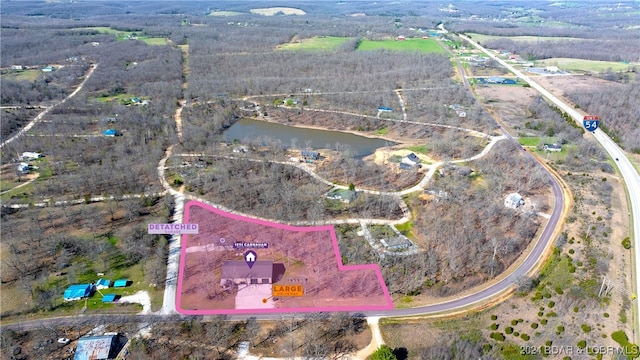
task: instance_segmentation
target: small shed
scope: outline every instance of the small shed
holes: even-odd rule
[[[128,280],[126,279],[117,279],[119,280],[115,280],[114,285],[113,283],[114,288],[128,287]]]
[[[96,283],[96,288],[99,289],[105,289],[110,287],[111,286],[111,282],[110,280],[101,278]]]
[[[391,112],[394,110],[390,107],[379,107],[378,110],[380,112]]]
[[[118,295],[114,294],[105,294],[102,299],[102,302],[105,303],[110,303],[116,301]]]
[[[94,286],[91,284],[75,284],[68,287],[64,292],[63,297],[64,301],[69,301],[78,300],[89,297],[94,291]]]
[[[18,165],[18,171],[21,173],[25,173],[29,171],[30,169],[30,165],[28,163],[22,162]]]

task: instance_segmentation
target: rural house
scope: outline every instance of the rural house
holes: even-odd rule
[[[320,158],[320,153],[315,151],[307,150],[301,150],[301,157],[305,160],[319,160]]]
[[[33,160],[38,159],[43,157],[42,154],[34,152],[23,152],[20,159],[23,160]]]
[[[520,194],[516,193],[511,193],[505,198],[504,203],[505,207],[515,209],[524,204],[524,200]]]
[[[110,287],[111,286],[111,282],[110,280],[101,278],[96,283],[96,289],[106,289]]]
[[[88,297],[92,295],[95,289],[92,284],[75,284],[68,287],[64,292],[63,297],[64,301],[71,301],[83,299]]]
[[[334,200],[338,200],[344,203],[348,204],[352,202],[356,199],[357,195],[358,194],[354,191],[341,189],[343,190],[336,190],[331,192],[327,195],[327,199]]]
[[[562,151],[562,146],[558,144],[554,143],[555,144],[544,144],[543,147],[544,150],[550,152],[558,152]]]
[[[100,336],[93,336],[83,337],[78,340],[78,344],[74,356],[74,360],[99,360],[116,359],[118,352],[116,341],[116,336],[112,335],[102,335]]]
[[[222,266],[220,285],[224,288],[228,288],[231,283],[238,285],[243,284],[271,284],[273,275],[273,262],[269,260],[257,261],[254,262],[252,267],[249,267],[247,263],[244,260],[238,261],[229,260],[224,262]]]

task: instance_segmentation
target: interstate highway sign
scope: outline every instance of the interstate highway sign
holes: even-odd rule
[[[587,131],[593,132],[594,131],[598,128],[599,124],[599,117],[597,116],[585,116],[583,120],[583,125]]]

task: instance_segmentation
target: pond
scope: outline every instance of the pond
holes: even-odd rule
[[[347,152],[356,157],[363,157],[374,153],[377,148],[396,145],[397,143],[381,139],[366,137],[345,132],[313,129],[290,126],[244,118],[239,120],[223,132],[224,140],[230,142],[236,140],[243,142],[255,142],[267,144],[272,140],[278,141],[284,148],[331,149]]]

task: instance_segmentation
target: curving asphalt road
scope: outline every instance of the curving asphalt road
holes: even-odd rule
[[[550,173],[549,175],[554,195],[554,209],[541,235],[536,242],[533,248],[522,263],[510,274],[498,281],[474,293],[452,300],[419,307],[388,310],[369,311],[358,313],[359,316],[398,317],[452,312],[488,301],[510,291],[515,283],[520,277],[525,276],[537,266],[540,259],[552,240],[552,236],[560,219],[564,205],[564,197],[558,181]],[[40,327],[44,324],[70,325],[81,319],[85,321],[97,323],[117,318],[103,315],[89,315],[78,317],[69,317],[30,321],[7,325],[2,327],[10,327],[16,330],[27,330]],[[158,321],[189,318],[193,317],[169,315],[175,311],[175,300],[171,298],[165,298],[165,303],[159,315],[117,315],[118,322],[140,322],[151,323]],[[253,317],[263,320],[279,320],[283,318],[283,314],[260,314],[256,315],[233,315],[226,317],[231,320],[241,320]],[[173,283],[176,271],[167,272],[167,283]],[[512,141],[516,141],[502,128],[504,137],[494,137],[493,142],[505,137]],[[162,163],[158,168],[159,172],[163,169]]]
[[[635,271],[630,274],[632,279],[632,284],[635,288],[633,292],[636,295],[640,289],[640,266],[637,265],[640,260],[640,242],[637,240],[640,235],[640,176],[628,158],[625,152],[606,134],[602,130],[598,129],[592,133],[594,137],[611,157],[616,160],[616,164],[624,180],[628,194],[630,203],[630,218],[632,230],[632,238],[635,238],[634,243]],[[569,115],[581,126],[584,115],[568,104],[565,103],[543,87],[535,82],[531,78],[496,56],[466,36],[460,35],[461,37],[508,69],[523,80],[527,82],[542,95],[552,102]],[[640,331],[636,331],[636,342],[640,342]],[[640,325],[637,317],[633,323],[637,329]],[[599,114],[605,119],[607,114]],[[638,315],[637,308],[634,314]]]

